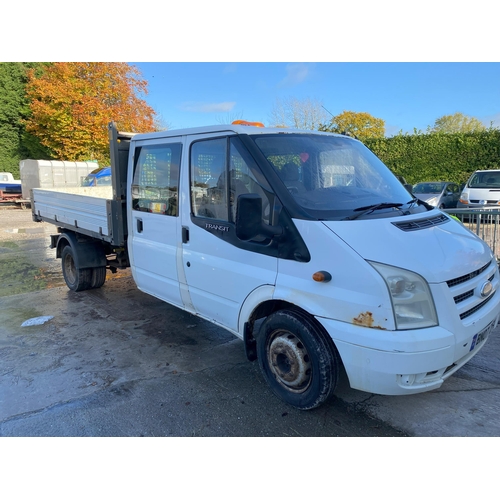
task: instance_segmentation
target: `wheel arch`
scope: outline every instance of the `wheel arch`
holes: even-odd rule
[[[257,360],[256,342],[254,333],[256,323],[260,320],[262,320],[274,313],[281,310],[287,310],[296,312],[304,317],[308,318],[314,325],[316,329],[325,341],[338,353],[338,351],[333,340],[324,327],[312,314],[295,304],[281,299],[276,299],[270,298],[261,302],[251,311],[243,325],[243,339],[245,347],[245,352],[248,360],[253,361]]]
[[[69,245],[72,248],[76,267],[82,269],[100,267],[106,266],[107,262],[105,250],[101,242],[86,238],[76,233],[68,231],[65,231],[59,235],[56,248],[56,257],[61,259],[63,248]]]

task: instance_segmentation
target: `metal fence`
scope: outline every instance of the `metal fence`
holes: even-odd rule
[[[443,211],[458,218],[467,228],[476,234],[481,238],[489,245],[500,264],[500,226],[500,208],[498,209],[447,209]]]

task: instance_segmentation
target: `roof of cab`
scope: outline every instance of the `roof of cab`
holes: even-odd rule
[[[329,133],[310,130],[304,130],[288,128],[277,128],[227,124],[225,125],[214,125],[201,127],[178,129],[149,133],[143,133],[135,134],[131,140],[136,141],[151,139],[167,138],[184,136],[189,135],[197,135],[217,133],[228,133],[253,135],[262,134],[282,134],[301,133],[323,135],[339,135]]]

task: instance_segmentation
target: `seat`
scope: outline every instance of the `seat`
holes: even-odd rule
[[[280,175],[285,185],[291,193],[300,193],[306,191],[306,190],[303,184],[300,180],[299,166],[292,162],[287,163],[281,168]]]

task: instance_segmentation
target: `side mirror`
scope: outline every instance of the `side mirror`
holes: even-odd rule
[[[258,194],[252,193],[240,195],[237,200],[236,223],[236,236],[241,240],[246,241],[260,237],[265,237],[270,238],[281,235],[284,229],[280,226],[271,226],[263,223],[262,199]]]

